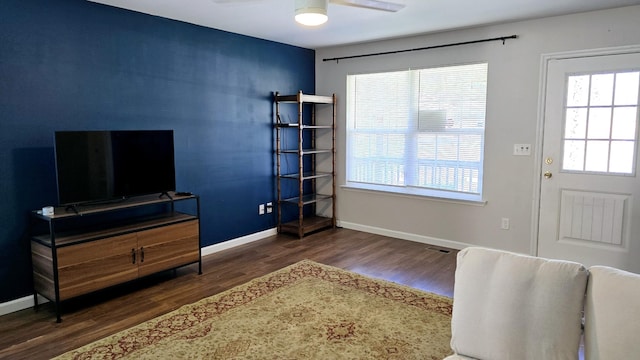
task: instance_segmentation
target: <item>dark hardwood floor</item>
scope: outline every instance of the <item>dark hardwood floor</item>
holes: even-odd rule
[[[197,275],[197,264],[159,274],[143,279],[65,302],[62,306],[62,323],[56,323],[53,307],[50,303],[41,306],[37,311],[27,309],[0,317],[0,359],[48,359],[58,355],[201,299],[223,291],[301,260],[307,259],[439,294],[451,297],[453,293],[455,262],[457,251],[433,246],[345,229],[323,231],[309,236],[301,240],[285,235],[274,236],[207,256],[203,258],[203,275]]]

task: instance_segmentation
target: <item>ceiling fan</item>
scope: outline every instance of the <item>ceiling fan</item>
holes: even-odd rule
[[[295,17],[296,21],[304,25],[314,26],[319,25],[327,21],[327,3],[347,6],[392,12],[396,12],[404,8],[406,5],[393,2],[377,0],[295,0]],[[226,3],[234,3],[260,1],[261,0],[212,0],[213,2],[221,4]]]
[[[396,12],[404,8],[406,5],[393,2],[376,0],[329,0],[329,2],[338,5],[342,5],[356,7],[392,12]]]

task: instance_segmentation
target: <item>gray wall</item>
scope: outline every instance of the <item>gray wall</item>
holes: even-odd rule
[[[325,48],[316,50],[316,91],[320,94],[336,92],[339,100],[338,161],[338,185],[345,185],[345,123],[346,75],[351,74],[488,61],[489,67],[486,132],[484,186],[484,205],[465,203],[350,189],[339,186],[337,211],[340,224],[345,227],[456,248],[472,245],[492,247],[525,253],[531,252],[537,215],[536,204],[536,179],[538,172],[535,153],[541,140],[538,135],[538,110],[541,54],[628,45],[640,44],[640,5],[609,10],[490,26],[351,46]],[[414,48],[503,36],[517,34],[520,38],[506,43],[494,42],[424,51],[324,63],[326,58]],[[511,155],[515,143],[533,144],[532,156],[524,157]],[[500,226],[502,217],[510,218],[510,230],[501,230]]]

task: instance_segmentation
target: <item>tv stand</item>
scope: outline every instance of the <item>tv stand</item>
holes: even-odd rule
[[[47,216],[37,211],[31,211],[30,234],[33,271],[35,309],[39,306],[36,295],[40,294],[54,303],[57,321],[61,322],[60,303],[71,298],[130,281],[162,271],[175,269],[190,264],[198,263],[198,274],[202,273],[199,213],[200,206],[199,197],[195,195],[183,196],[173,193],[159,194],[126,199],[117,203],[75,206],[71,206],[72,213],[64,207],[56,208],[53,215]],[[175,206],[179,201],[184,211],[176,211]]]
[[[169,200],[173,200],[173,197],[167,192],[162,192],[159,196],[159,198],[163,198],[161,197],[166,196]]]
[[[77,215],[81,214],[80,213],[79,208],[78,210],[79,205],[77,204],[71,204],[73,205],[68,205],[65,207],[65,211],[67,212],[72,211]]]
[[[77,215],[81,215],[81,207],[91,207],[111,205],[115,204],[119,204],[128,200],[129,199],[136,199],[134,198],[129,198],[123,197],[121,198],[117,198],[111,199],[82,202],[66,205],[65,210],[66,212],[73,211]],[[161,194],[158,196],[160,197],[163,195]]]

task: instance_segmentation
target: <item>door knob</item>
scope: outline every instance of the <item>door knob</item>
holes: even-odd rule
[[[546,171],[543,176],[547,179],[550,179],[552,177],[552,173],[550,171]]]

